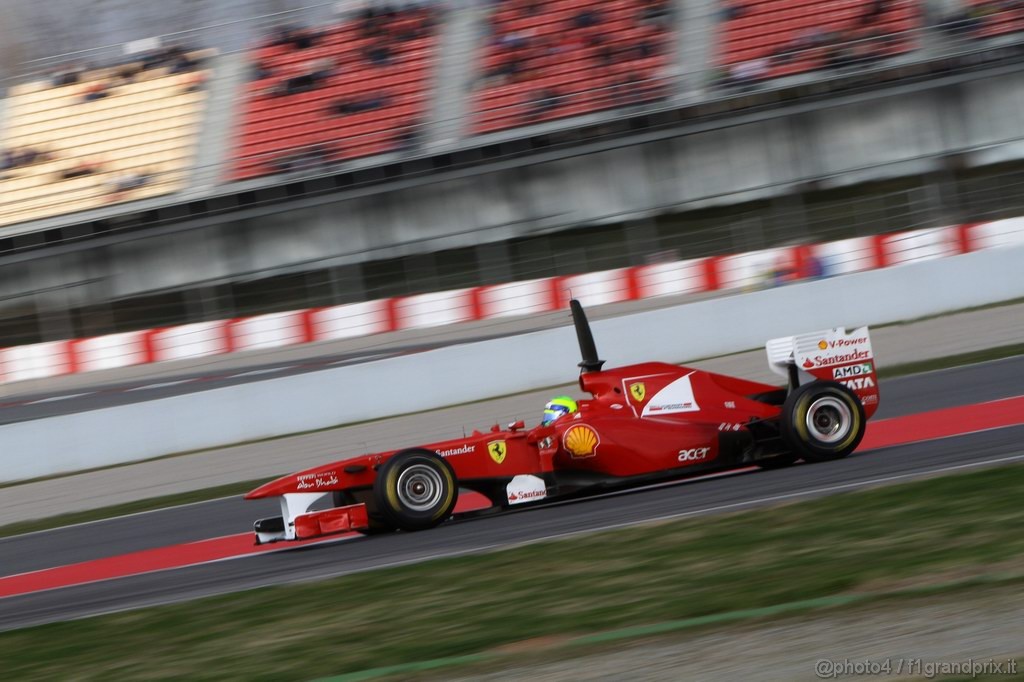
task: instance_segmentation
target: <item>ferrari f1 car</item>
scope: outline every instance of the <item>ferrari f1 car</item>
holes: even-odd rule
[[[570,304],[581,353],[579,387],[593,397],[578,402],[578,410],[549,424],[527,429],[522,421],[448,441],[347,459],[282,477],[246,494],[247,499],[280,497],[282,515],[255,522],[256,543],[303,539],[350,531],[366,533],[425,530],[453,517],[460,488],[484,494],[496,510],[648,482],[752,465],[770,469],[788,466],[799,460],[818,462],[845,457],[857,447],[865,431],[866,420],[878,409],[879,391],[868,329],[836,329],[771,340],[766,346],[770,368],[787,379],[787,387],[779,387],[670,364],[652,362],[604,370],[581,304],[573,299]],[[312,511],[327,495],[333,507]]]

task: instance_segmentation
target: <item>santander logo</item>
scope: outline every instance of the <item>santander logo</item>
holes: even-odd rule
[[[815,366],[813,362],[808,358],[805,358],[804,362],[802,363],[803,367],[809,369],[814,367]]]

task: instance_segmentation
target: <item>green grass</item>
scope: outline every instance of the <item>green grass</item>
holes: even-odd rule
[[[824,499],[718,517],[690,519],[539,543],[492,553],[448,559],[342,577],[313,584],[277,587],[0,634],[0,666],[11,679],[111,678],[288,680],[305,679],[388,665],[491,651],[500,645],[543,637],[569,636],[838,595],[880,591],[1016,569],[1024,562],[1024,466],[1011,466],[828,497]]]
[[[263,484],[268,479],[259,479],[181,493],[151,498],[100,508],[0,526],[0,537],[5,537],[44,530],[142,512],[149,511],[236,495],[241,495]]]

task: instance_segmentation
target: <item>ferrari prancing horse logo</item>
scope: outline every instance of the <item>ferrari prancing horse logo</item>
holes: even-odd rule
[[[642,402],[644,400],[646,393],[644,382],[636,382],[631,384],[630,384],[628,389],[633,398],[638,402]]]
[[[507,452],[506,442],[503,440],[489,442],[487,448],[491,457],[497,464],[501,464],[505,459]]]

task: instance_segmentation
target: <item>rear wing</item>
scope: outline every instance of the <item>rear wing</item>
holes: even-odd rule
[[[863,405],[873,413],[879,399],[877,375],[868,327],[866,326],[848,332],[843,328],[839,328],[774,339],[767,342],[766,350],[771,371],[801,384],[815,380],[834,381],[844,384],[858,395]]]

